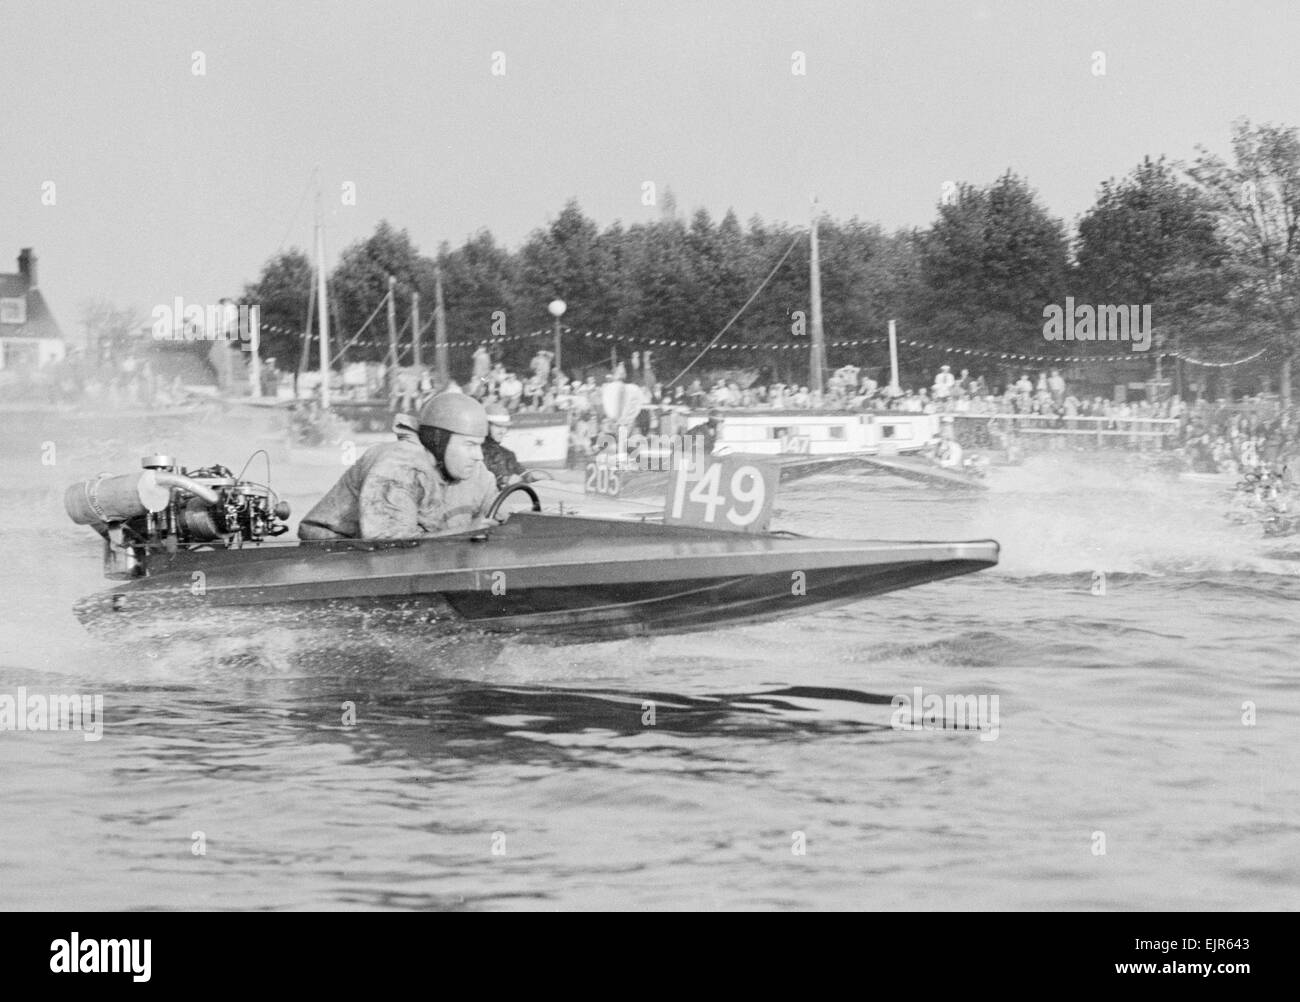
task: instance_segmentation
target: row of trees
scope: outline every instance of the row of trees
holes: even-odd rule
[[[1070,230],[1043,206],[1025,180],[1009,172],[987,186],[960,185],[941,202],[931,227],[888,233],[868,221],[822,219],[819,228],[825,330],[829,341],[880,336],[893,318],[905,337],[951,348],[1026,354],[1116,354],[1115,343],[1044,342],[1044,308],[1072,296],[1076,303],[1152,306],[1157,347],[1225,361],[1267,348],[1258,364],[1282,373],[1284,393],[1289,391],[1290,360],[1300,346],[1300,143],[1296,129],[1241,121],[1234,128],[1230,159],[1203,150],[1186,166],[1147,158],[1125,177],[1102,184],[1095,203]],[[772,278],[721,340],[755,346],[742,360],[784,374],[807,360],[803,353],[762,348],[763,343],[791,343],[808,330],[810,249],[806,228],[751,219],[744,227],[730,210],[719,222],[701,208],[687,221],[667,212],[658,221],[601,229],[571,200],[548,227],[538,229],[515,251],[503,247],[484,229],[457,249],[443,243],[433,258],[421,254],[404,231],[382,222],[372,236],[345,249],[330,279],[337,327],[345,340],[359,330],[386,293],[388,274],[397,277],[398,322],[409,344],[411,292],[420,292],[422,327],[433,315],[435,267],[441,268],[450,340],[494,343],[506,364],[520,368],[545,341],[513,337],[550,326],[546,304],[556,296],[566,301],[565,328],[623,336],[622,356],[653,338],[706,343],[723,328],[775,268]],[[311,286],[311,263],[296,249],[273,258],[244,290],[245,301],[262,305],[262,322],[287,332],[266,334],[266,353],[297,362]],[[565,342],[565,370],[608,359],[609,343],[569,335]],[[382,359],[388,350],[383,312],[347,352],[351,359]],[[671,376],[694,356],[696,349],[655,347],[656,371]],[[865,360],[861,348],[830,349],[830,366]],[[464,375],[472,348],[452,351],[453,374]],[[909,356],[932,370],[944,357],[921,358]]]

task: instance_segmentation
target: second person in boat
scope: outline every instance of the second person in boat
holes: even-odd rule
[[[303,518],[297,534],[304,540],[347,538],[396,539],[455,533],[489,524],[484,515],[497,494],[496,480],[483,463],[482,444],[488,432],[487,416],[481,403],[460,392],[444,392],[429,399],[420,410],[414,436],[401,435],[397,441],[371,447]]]
[[[550,479],[550,475],[539,471],[528,471],[519,461],[515,453],[502,443],[510,423],[510,413],[506,407],[498,403],[490,403],[485,407],[488,424],[488,434],[483,443],[482,451],[485,465],[495,478],[498,489],[517,482],[530,483],[543,479]]]

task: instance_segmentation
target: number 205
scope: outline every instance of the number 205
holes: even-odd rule
[[[616,496],[620,493],[620,479],[617,471],[603,464],[589,463],[586,467],[586,473],[585,492]]]

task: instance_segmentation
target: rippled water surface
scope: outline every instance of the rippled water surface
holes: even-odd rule
[[[0,881],[8,908],[114,909],[499,908],[1265,909],[1300,907],[1299,660],[1300,541],[1270,540],[1226,522],[1218,488],[1154,474],[1130,459],[1047,456],[994,472],[989,494],[964,497],[845,474],[786,485],[778,502],[778,527],[845,538],[998,538],[1004,557],[998,569],[801,618],[693,635],[563,647],[459,636],[417,647],[331,635],[327,625],[157,646],[89,638],[70,613],[74,600],[101,587],[98,538],[62,515],[62,488],[99,470],[132,471],[145,451],[171,449],[189,466],[221,461],[238,469],[254,444],[272,448],[278,485],[300,512],[340,471],[315,454],[289,454],[259,427],[226,417],[194,428],[162,422],[77,422],[0,414],[0,691],[103,694],[102,740],[71,733],[0,732]],[[998,730],[891,728],[892,697],[922,692],[998,696]]]

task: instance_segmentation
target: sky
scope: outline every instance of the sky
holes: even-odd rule
[[[0,272],[16,271],[20,248],[36,249],[41,289],[68,337],[79,335],[81,304],[95,296],[148,313],[157,304],[213,303],[256,279],[265,260],[292,246],[310,249],[318,184],[323,208],[327,263],[386,218],[427,254],[485,227],[510,248],[553,220],[570,197],[601,226],[655,219],[660,209],[642,204],[645,181],[673,191],[679,210],[803,224],[814,192],[832,218],[875,221],[889,228],[929,225],[946,183],[988,184],[1009,168],[1027,179],[1049,211],[1071,224],[1093,203],[1099,182],[1128,173],[1146,155],[1191,160],[1199,144],[1226,156],[1233,120],[1300,125],[1300,4],[1279,0],[1226,3],[1207,0],[985,0],[938,2],[675,2],[431,0],[348,2],[82,2],[6,0],[0,33]]]

